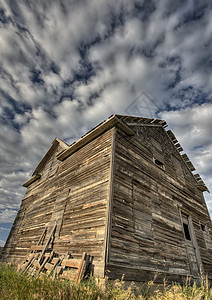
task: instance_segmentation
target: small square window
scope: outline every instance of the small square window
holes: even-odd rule
[[[154,163],[162,169],[165,169],[164,163],[159,160],[155,158],[153,159],[154,161]]]
[[[205,225],[201,224],[200,224],[202,231],[206,231]]]

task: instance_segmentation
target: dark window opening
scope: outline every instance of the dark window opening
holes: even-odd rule
[[[188,224],[183,223],[183,225],[185,237],[187,240],[191,240],[189,229]]]
[[[164,164],[160,161],[158,159],[154,159],[154,163],[160,167],[160,168],[164,169]]]
[[[202,231],[205,231],[205,225],[201,224],[200,223]]]

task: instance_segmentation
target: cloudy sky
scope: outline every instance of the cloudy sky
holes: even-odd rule
[[[4,244],[26,189],[20,186],[26,181],[56,136],[70,143],[113,113],[136,115],[161,118],[166,120],[208,187],[212,191],[212,18],[211,0],[189,0],[185,1],[155,0],[76,0],[0,0],[0,176],[0,245]],[[212,215],[212,195],[205,193],[209,210]]]

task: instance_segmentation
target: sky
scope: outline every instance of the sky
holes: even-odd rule
[[[70,144],[112,114],[127,114],[165,119],[194,165],[209,189],[212,191],[212,28],[212,2],[208,0],[169,1],[165,0],[91,0],[87,1],[81,0],[0,0],[0,175],[0,245],[3,247],[26,190],[22,185],[29,177],[50,146],[56,136]],[[204,192],[210,214],[212,215],[212,195]]]

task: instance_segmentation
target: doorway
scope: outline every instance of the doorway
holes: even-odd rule
[[[201,270],[202,272],[202,265],[198,247],[195,234],[191,217],[185,214],[181,213],[182,224],[184,235],[187,252],[191,275],[196,278],[198,278],[200,273]]]

